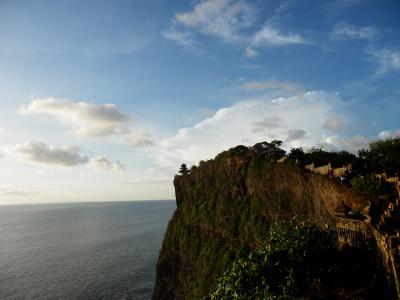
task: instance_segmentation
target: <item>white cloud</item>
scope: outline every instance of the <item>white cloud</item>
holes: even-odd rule
[[[255,34],[253,39],[252,46],[265,46],[269,47],[276,46],[281,46],[297,44],[309,44],[303,37],[298,34],[292,33],[287,34],[283,34],[276,28],[274,28],[269,25],[265,25],[262,29]]]
[[[271,140],[275,139],[286,140],[284,144],[286,148],[302,146],[309,147],[325,142],[326,137],[320,124],[333,115],[337,115],[344,105],[344,101],[335,94],[319,91],[312,91],[296,96],[285,98],[262,98],[240,102],[229,107],[221,108],[211,117],[193,126],[180,129],[175,135],[165,139],[160,144],[161,148],[157,156],[158,163],[162,166],[177,167],[183,162],[190,164],[197,164],[199,160],[212,158],[218,153],[231,147],[240,144],[245,140],[250,145],[263,140]],[[341,147],[338,141],[336,146]]]
[[[245,1],[217,0],[205,0],[196,5],[192,11],[176,14],[173,21],[174,25],[182,25],[185,27],[194,29],[204,34],[211,35],[221,39],[227,42],[236,42],[242,39],[240,32],[240,30],[252,24],[253,18],[252,19],[253,13],[252,8]]]
[[[113,170],[116,172],[120,173],[124,173],[126,170],[126,168],[124,164],[119,161],[116,161],[113,166]]]
[[[131,117],[119,111],[115,105],[111,104],[98,105],[85,102],[74,102],[53,98],[45,98],[31,101],[29,105],[21,107],[20,112],[23,114],[45,114],[54,118],[64,126],[70,127],[72,134],[79,137],[95,137],[125,133],[129,131],[128,127],[131,123],[133,121]]]
[[[259,54],[256,48],[261,47],[282,46],[298,44],[310,44],[305,38],[296,33],[282,33],[277,26],[272,27],[271,24],[276,22],[277,15],[272,15],[261,29],[255,31],[252,27],[254,26],[256,18],[256,8],[247,1],[235,0],[203,0],[194,6],[193,10],[187,12],[177,13],[172,20],[171,28],[162,34],[164,37],[186,48],[193,48],[195,36],[191,33],[199,33],[216,38],[224,42],[244,46],[244,55],[249,58],[254,58]]]
[[[364,51],[368,54],[374,57],[374,58],[377,62],[379,66],[376,75],[381,75],[388,72],[392,71],[396,71],[400,70],[400,53],[399,51],[395,51],[384,48],[379,50],[371,48],[368,48]]]
[[[120,172],[125,170],[124,165],[119,161],[112,163],[107,157],[102,155],[91,157],[84,155],[79,147],[67,145],[67,146],[56,147],[50,146],[43,142],[35,141],[31,141],[21,144],[17,144],[11,148],[24,159],[37,163],[47,165],[55,165],[67,167],[72,167],[82,165],[87,165],[94,169],[102,171],[111,171],[111,170]]]
[[[364,149],[368,148],[368,145],[370,141],[370,139],[364,136],[360,135],[356,135],[352,137],[346,137],[338,138],[338,143],[345,149],[353,153],[357,153],[359,149]]]
[[[124,173],[126,169],[125,168],[124,164],[119,161],[117,161],[114,163],[107,158],[106,156],[102,155],[98,156],[96,156],[91,158],[89,161],[89,166],[94,169],[100,171],[104,172],[113,171],[119,173]]]
[[[373,27],[357,27],[350,24],[343,22],[339,22],[341,23],[336,24],[333,31],[331,35],[331,40],[337,40],[339,41],[355,39],[362,39],[371,40],[375,39],[379,32],[377,28]]]
[[[133,130],[131,126],[133,122],[133,118],[128,115],[123,113],[113,104],[108,104],[100,105],[84,102],[76,102],[60,99],[49,97],[51,98],[38,99],[31,101],[28,105],[22,106],[19,110],[22,115],[37,114],[43,114],[48,115],[64,126],[70,128],[70,133],[77,137],[84,138],[86,137],[95,138],[113,135],[117,135],[122,142],[132,147],[143,147],[153,145],[153,141],[145,134],[141,131],[137,129]]]
[[[257,57],[259,53],[255,50],[250,47],[247,47],[245,50],[245,56],[249,58],[253,58]]]
[[[329,131],[334,132],[341,130],[343,126],[343,121],[341,117],[336,116],[332,116],[332,117],[327,118],[323,124],[323,128]]]
[[[120,173],[124,173],[126,170],[124,164],[119,161],[117,161],[113,163],[105,156],[98,156],[91,158],[89,161],[89,166],[96,170],[104,172],[111,171],[117,172]]]
[[[137,148],[146,147],[154,145],[153,141],[147,137],[145,133],[141,131],[134,131],[123,135],[121,139],[123,143],[128,145],[132,147],[133,148]]]
[[[385,139],[395,137],[400,137],[400,129],[396,129],[398,130],[386,130],[382,131],[378,134],[378,138],[381,139]]]
[[[99,155],[91,158],[88,163],[91,168],[96,170],[99,171],[104,172],[113,171],[119,173],[125,173],[126,169],[124,164],[118,160],[114,163],[107,158],[107,157],[103,155]]]
[[[42,142],[32,141],[22,144],[18,144],[14,147],[16,152],[23,155],[27,159],[34,162],[52,165],[73,166],[80,165],[88,163],[89,158],[80,154],[80,150],[77,146],[72,146],[52,147]]]
[[[185,48],[194,50],[194,44],[195,44],[191,35],[190,32],[186,31],[181,31],[174,29],[176,28],[172,28],[162,33],[162,36],[167,39],[173,41],[179,45]]]
[[[260,121],[257,121],[252,123],[253,127],[252,131],[256,133],[258,132],[262,132],[266,130],[270,130],[276,128],[282,127],[281,123],[282,121],[282,119],[276,116],[271,116],[269,117],[265,117],[264,120]]]
[[[102,171],[108,171],[112,168],[112,164],[107,157],[103,156],[96,156],[98,157],[94,157],[89,160],[89,165],[93,168]]]

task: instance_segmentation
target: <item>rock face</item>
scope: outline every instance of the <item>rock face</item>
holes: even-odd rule
[[[272,162],[262,157],[243,152],[235,153],[231,150],[221,153],[213,160],[200,163],[199,167],[192,168],[190,175],[176,176],[174,180],[177,208],[169,224],[164,239],[157,266],[156,283],[152,299],[200,299],[208,294],[215,286],[217,277],[227,268],[242,249],[253,249],[259,247],[268,225],[271,221],[290,218],[295,215],[303,215],[321,226],[335,226],[335,208],[344,204],[351,208],[363,208],[366,204],[365,200],[337,182],[324,176],[308,173],[295,164]]]

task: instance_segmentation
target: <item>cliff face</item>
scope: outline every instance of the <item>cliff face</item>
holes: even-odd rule
[[[200,167],[192,169],[190,174],[175,177],[174,183],[176,194],[177,208],[168,226],[158,261],[156,282],[153,299],[199,299],[208,294],[215,285],[218,277],[231,263],[241,249],[253,249],[259,247],[269,222],[279,219],[284,219],[297,215],[305,215],[317,224],[335,226],[334,209],[343,203],[352,208],[362,208],[366,203],[365,199],[361,198],[345,187],[326,177],[309,173],[297,166],[284,163],[274,163],[256,155],[234,154],[224,152],[211,161],[200,163]]]

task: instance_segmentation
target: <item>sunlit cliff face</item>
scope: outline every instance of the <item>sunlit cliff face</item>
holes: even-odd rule
[[[335,210],[339,204],[345,203],[349,207],[360,210],[368,204],[368,199],[330,178],[306,172],[297,165],[288,163],[274,163],[257,155],[237,155],[232,149],[219,155],[212,161],[202,162],[199,167],[192,169],[190,175],[179,175],[175,177],[174,183],[176,195],[177,209],[167,229],[157,267],[157,276],[154,299],[189,297],[196,299],[208,294],[215,285],[218,276],[231,266],[232,259],[238,256],[239,249],[253,249],[262,246],[262,238],[269,223],[278,220],[286,220],[294,216],[306,216],[310,222],[320,225],[324,228],[334,228],[336,223]]]

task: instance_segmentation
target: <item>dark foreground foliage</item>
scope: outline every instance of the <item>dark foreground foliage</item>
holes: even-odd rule
[[[305,298],[314,299],[337,299],[336,296],[338,288],[343,289],[354,287],[360,284],[365,287],[365,282],[371,282],[373,278],[373,272],[374,268],[363,254],[351,252],[339,252],[336,247],[335,234],[331,231],[322,229],[314,225],[310,225],[305,219],[294,218],[287,222],[278,222],[271,225],[264,244],[260,249],[247,254],[235,260],[231,267],[219,278],[216,289],[209,295],[209,299],[301,299]],[[368,294],[373,295],[373,291],[369,290]]]
[[[376,196],[384,194],[390,194],[395,192],[393,185],[382,180],[378,179],[371,175],[366,175],[368,176],[358,176],[351,179],[350,183],[352,188],[361,193],[370,195],[371,196]]]

